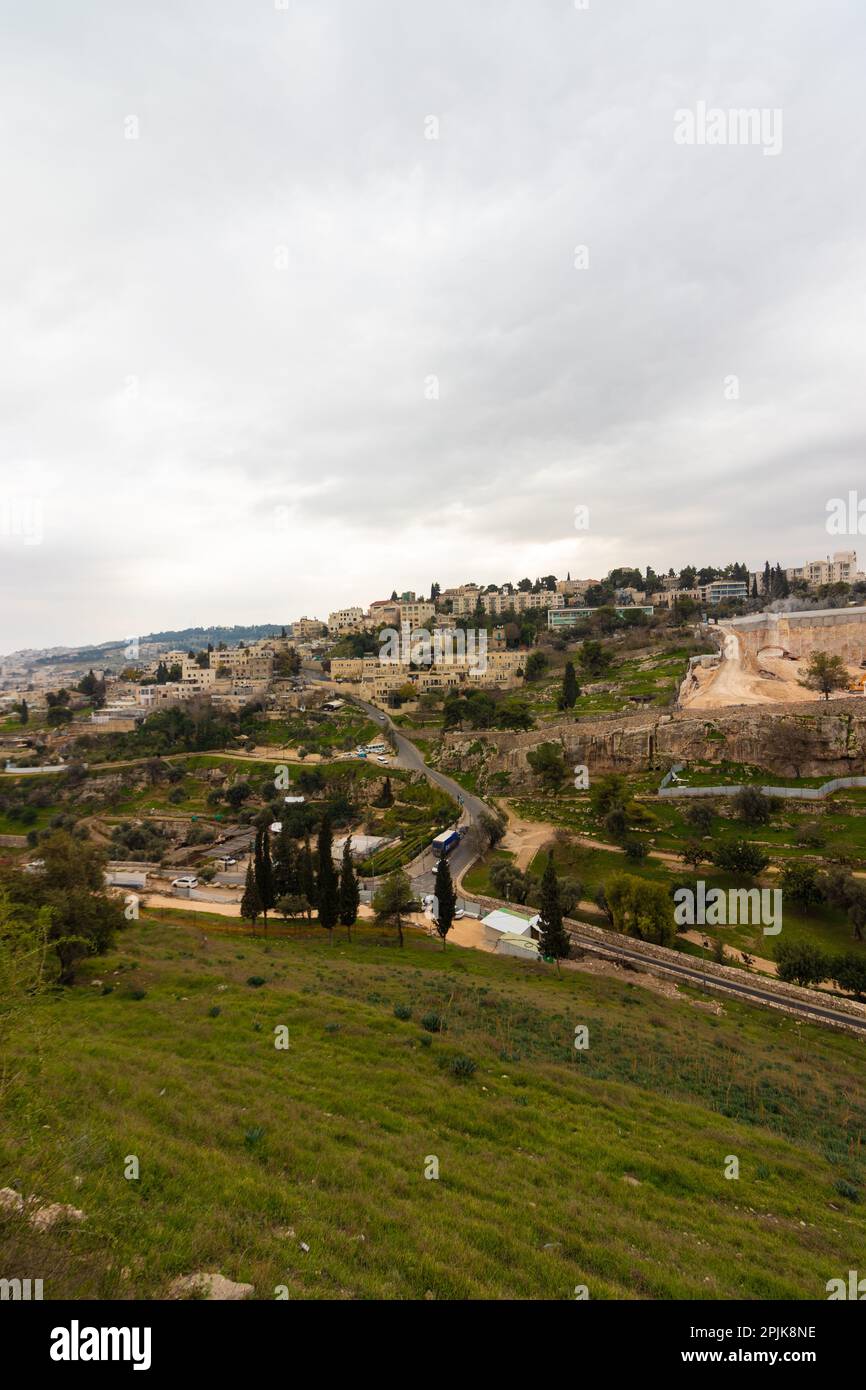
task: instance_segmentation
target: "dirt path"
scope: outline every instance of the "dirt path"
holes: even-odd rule
[[[755,956],[749,952],[745,953],[737,948],[725,945],[726,962],[735,961],[742,964],[745,954],[749,955],[751,966],[759,972],[774,976],[778,974],[776,962],[768,959]],[[707,940],[712,940],[714,929],[710,929],[706,932],[701,932],[694,930],[677,934],[680,938],[700,946]]]
[[[526,821],[517,816],[510,802],[505,800],[501,803],[505,809],[508,823],[506,832],[500,847],[515,854],[515,866],[525,872],[538,850],[544,848],[564,826],[548,822]],[[620,846],[567,830],[570,838],[581,847],[620,854],[626,853]],[[673,852],[653,849],[649,851],[648,857],[669,865],[683,866],[681,857]]]

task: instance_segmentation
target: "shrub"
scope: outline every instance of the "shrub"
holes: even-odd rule
[[[849,1182],[840,1178],[834,1183],[834,1187],[837,1193],[850,1201],[855,1203],[859,1201],[859,1192],[857,1188]]]
[[[444,1024],[441,1016],[437,1013],[431,1011],[423,1015],[421,1019],[421,1025],[428,1033],[437,1033],[442,1031]]]
[[[735,873],[742,873],[753,877],[761,873],[768,866],[769,858],[757,845],[741,840],[732,840],[718,845],[713,854],[713,862],[722,870]]]
[[[397,1004],[394,1008],[394,1016],[398,1019],[405,1021],[411,1019],[412,1011],[408,1005],[404,1004]]]
[[[212,1006],[208,1012],[208,1017],[215,1018],[221,1015],[221,1010],[219,1006]]]
[[[247,985],[254,988],[259,988],[265,985],[266,982],[264,978],[259,976],[251,976],[246,980]]]
[[[456,1056],[450,1062],[449,1067],[450,1073],[459,1079],[467,1079],[473,1075],[476,1070],[477,1065],[474,1060],[464,1056]]]

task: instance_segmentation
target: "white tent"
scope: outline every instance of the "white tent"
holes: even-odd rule
[[[519,914],[506,909],[495,909],[482,919],[482,925],[498,933],[521,936],[529,938],[533,919],[527,919]]]

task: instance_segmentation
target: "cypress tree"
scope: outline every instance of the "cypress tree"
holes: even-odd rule
[[[330,817],[326,812],[322,819],[318,837],[317,850],[317,891],[319,919],[323,928],[327,929],[333,943],[333,929],[339,918],[339,896],[337,875],[333,863],[333,840]]]
[[[351,928],[357,920],[360,897],[360,891],[351,851],[351,839],[349,835],[344,846],[339,883],[339,919],[342,925],[347,926],[349,939],[351,939]]]
[[[437,912],[436,929],[442,940],[443,951],[446,947],[446,937],[452,926],[456,907],[456,898],[449,864],[446,855],[441,855],[436,870],[434,890]]]
[[[306,897],[308,904],[307,916],[310,917],[312,908],[316,905],[317,898],[315,878],[312,857],[308,835],[306,835],[300,861],[299,871],[300,887],[301,893]]]
[[[262,910],[262,905],[257,886],[253,864],[249,863],[247,869],[245,887],[241,902],[241,918],[251,920],[253,927]]]
[[[270,839],[268,829],[264,826],[257,831],[255,850],[255,879],[265,923],[267,926],[267,913],[275,904],[276,898],[273,869],[270,853]]]
[[[300,891],[300,885],[294,845],[287,827],[283,826],[276,844],[274,871],[274,890],[276,898],[287,896],[296,896]]]
[[[567,709],[573,708],[580,693],[580,689],[577,682],[573,661],[568,661],[565,666],[561,700],[562,708]]]
[[[568,934],[564,928],[558,879],[553,864],[553,856],[550,852],[541,885],[541,901],[538,927],[539,935],[539,945],[542,956],[555,959],[558,973],[560,959],[567,958],[570,952],[570,942]]]

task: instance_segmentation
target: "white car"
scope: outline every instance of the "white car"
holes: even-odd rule
[[[196,876],[182,876],[172,881],[172,888],[182,887],[193,888],[198,886],[198,880]]]
[[[377,761],[381,764],[386,765],[390,764],[390,758],[385,755],[377,755]]]
[[[219,861],[226,869],[237,864],[236,858],[229,856],[224,856]]]
[[[465,909],[457,909],[454,914],[454,920],[462,920],[465,916]]]

